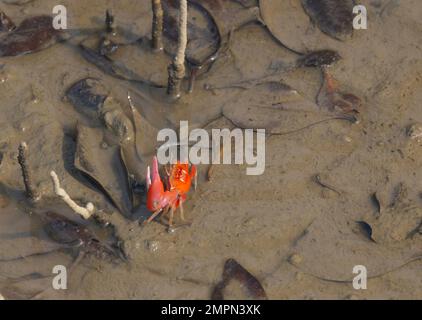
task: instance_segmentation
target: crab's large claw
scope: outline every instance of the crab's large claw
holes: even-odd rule
[[[155,211],[163,208],[162,200],[164,193],[164,187],[159,174],[158,167],[158,162],[157,157],[154,156],[153,161],[152,167],[152,171],[147,177],[147,186],[149,182],[147,197],[147,207],[150,211],[155,212]]]

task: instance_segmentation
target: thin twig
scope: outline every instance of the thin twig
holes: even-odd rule
[[[75,201],[71,199],[67,192],[62,188],[60,187],[60,183],[57,174],[53,171],[51,171],[50,174],[51,177],[54,185],[54,190],[56,195],[60,197],[72,210],[81,216],[85,219],[89,219],[93,214],[95,210],[94,206],[91,202],[87,203],[86,207],[82,207],[78,205]]]
[[[168,70],[169,75],[168,82],[168,86],[167,93],[172,97],[176,99],[180,97],[181,93],[181,84],[183,79],[185,75],[185,55],[187,44],[187,0],[180,0],[179,20],[178,29],[178,47],[177,52],[172,64],[169,65]]]
[[[29,166],[28,161],[28,147],[26,143],[22,142],[19,147],[18,152],[18,162],[21,168],[21,171],[25,187],[27,197],[32,201],[35,202],[39,201],[41,198],[41,196],[33,182],[32,176],[32,172]]]
[[[161,0],[152,0],[153,17],[152,28],[152,47],[154,50],[161,51],[163,48],[163,41],[162,37],[163,31],[163,10]]]

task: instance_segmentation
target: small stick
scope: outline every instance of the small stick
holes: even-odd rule
[[[78,205],[75,201],[71,199],[67,192],[62,188],[60,187],[60,183],[57,174],[53,171],[51,171],[50,174],[51,177],[54,185],[54,190],[57,196],[58,196],[75,212],[81,216],[85,219],[89,219],[93,214],[95,210],[94,206],[91,202],[87,203],[86,207],[82,207]]]
[[[161,0],[152,0],[153,17],[152,28],[152,48],[155,50],[159,51],[163,50],[163,41],[162,37],[163,33],[163,10]]]
[[[18,162],[20,166],[27,196],[31,201],[36,202],[40,200],[41,196],[34,184],[32,178],[32,172],[28,164],[28,147],[26,142],[22,142],[19,147],[18,152]]]
[[[178,47],[177,52],[172,64],[169,65],[168,70],[169,75],[167,92],[171,97],[176,99],[180,98],[181,92],[181,84],[183,79],[185,75],[185,54],[187,43],[187,0],[180,0],[179,21],[178,28],[179,34],[178,43]]]

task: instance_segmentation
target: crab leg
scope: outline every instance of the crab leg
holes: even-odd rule
[[[162,209],[158,209],[160,210],[156,210],[146,221],[145,220],[143,224],[145,225],[149,223],[153,220],[154,220],[155,217],[162,212]]]
[[[169,224],[169,228],[172,228],[174,215],[174,208],[172,205],[170,209]]]
[[[183,206],[183,202],[181,199],[179,203],[180,213],[180,217],[182,221],[185,221]]]

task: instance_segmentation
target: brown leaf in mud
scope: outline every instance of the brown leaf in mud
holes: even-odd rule
[[[332,38],[315,26],[308,15],[303,8],[301,0],[291,0],[287,1],[273,0],[259,0],[261,15],[263,20],[268,29],[277,40],[288,48],[298,53],[303,53],[319,50],[323,50],[329,48],[336,48],[343,43]],[[342,2],[337,0],[332,0],[333,3]],[[317,1],[323,4],[327,1]],[[332,11],[328,14],[333,15]],[[349,13],[352,14],[352,8]],[[350,22],[350,28],[353,26]],[[317,16],[322,19],[320,15]]]
[[[4,35],[0,39],[0,56],[17,56],[39,51],[47,48],[53,45],[59,41],[60,32],[54,28],[52,23],[53,19],[52,17],[43,15],[44,16],[38,16],[26,19],[14,30]]]
[[[225,288],[235,279],[239,283],[241,287],[246,289],[245,294],[247,298],[255,300],[262,299],[268,299],[264,289],[260,283],[252,274],[239,264],[236,260],[232,259],[228,259],[225,264],[222,279],[222,281],[215,287],[211,298],[214,300],[223,300]]]
[[[298,60],[298,66],[313,67],[329,66],[333,64],[341,59],[341,57],[336,51],[330,50],[321,50],[317,51],[314,51],[303,56]]]
[[[323,32],[338,40],[344,40],[349,37],[350,37],[353,31],[353,8],[355,4],[355,0],[302,0],[302,5],[307,13]]]
[[[77,151],[75,157],[75,167],[87,176],[91,178],[97,185],[109,198],[122,214],[129,217],[131,214],[131,203],[128,178],[122,163],[120,152],[120,147],[114,146],[110,146],[102,147],[103,139],[103,134],[101,130],[87,127],[82,125],[78,125]]]
[[[321,66],[323,77],[323,82],[317,97],[317,103],[320,107],[325,108],[332,112],[340,112],[341,114],[345,114],[356,115],[360,113],[362,105],[362,100],[354,94],[346,92],[342,92],[339,85],[337,81],[331,74],[328,69],[326,65]]]

